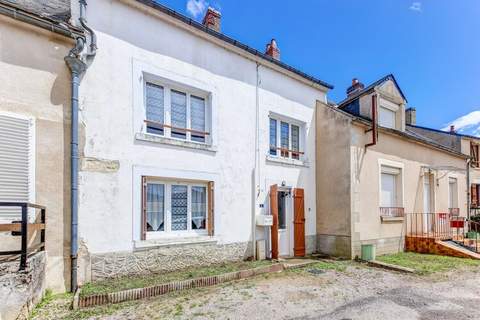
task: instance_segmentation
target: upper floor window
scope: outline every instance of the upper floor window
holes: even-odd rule
[[[395,129],[396,127],[396,114],[393,110],[380,106],[378,114],[379,114],[379,119],[378,121],[379,125],[383,127]]]
[[[480,166],[480,157],[479,153],[480,149],[478,144],[472,143],[470,145],[470,154],[472,158],[471,163],[472,167],[477,168],[479,168]]]
[[[145,86],[146,131],[149,133],[177,139],[202,143],[206,143],[210,134],[207,127],[208,121],[208,109],[206,101],[206,97],[176,88],[156,84],[146,81]]]
[[[269,154],[272,156],[279,156],[283,158],[289,158],[297,160],[300,160],[304,153],[302,150],[303,146],[301,142],[302,138],[302,128],[301,124],[286,120],[278,119],[270,116],[269,123],[270,126],[269,131]]]

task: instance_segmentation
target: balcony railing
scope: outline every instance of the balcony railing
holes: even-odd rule
[[[381,217],[390,217],[394,218],[399,217],[404,217],[405,215],[404,208],[402,207],[380,207],[380,213]]]
[[[13,221],[12,223],[0,224],[0,232],[11,232],[11,236],[21,236],[21,250],[0,251],[0,255],[20,255],[20,270],[24,270],[27,266],[27,259],[29,255],[35,252],[45,250],[45,238],[46,208],[40,205],[28,203],[10,202],[0,202],[0,207],[13,207],[21,208],[21,221]],[[39,238],[39,243],[29,246],[29,235],[32,236],[34,231],[40,231]],[[32,223],[29,223],[29,216],[28,212],[30,207],[35,210],[34,219],[31,219]],[[39,210],[41,214],[37,215],[37,210]]]

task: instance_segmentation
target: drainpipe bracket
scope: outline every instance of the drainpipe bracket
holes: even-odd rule
[[[68,66],[72,73],[77,73],[75,74],[80,75],[82,74],[86,71],[87,67],[86,63],[84,62],[80,59],[76,57],[66,56],[64,59],[67,65]]]

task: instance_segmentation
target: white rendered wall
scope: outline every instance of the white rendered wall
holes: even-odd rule
[[[189,176],[193,179],[215,180],[215,234],[221,244],[252,241],[252,211],[254,207],[254,192],[256,96],[257,68],[256,63],[152,16],[143,13],[118,1],[97,0],[88,3],[88,23],[96,30],[99,50],[81,85],[81,118],[85,127],[85,141],[82,155],[90,158],[119,161],[118,171],[86,170],[80,172],[79,234],[90,252],[95,253],[132,250],[139,235],[137,218],[141,204],[137,201],[140,188],[139,177],[141,173],[178,176]],[[305,188],[306,235],[315,235],[315,198],[314,107],[317,100],[325,101],[325,93],[260,65],[259,113],[260,117],[260,187],[259,202],[263,203],[268,195],[269,184],[285,182],[288,186]],[[178,83],[208,91],[212,96],[213,118],[214,150],[203,151],[136,140],[135,133],[142,125],[138,118],[135,93],[141,80],[136,77],[139,68],[148,68],[171,78]],[[306,123],[306,156],[309,162],[308,166],[283,165],[266,161],[269,142],[269,112],[275,112]],[[256,238],[262,238],[261,229]]]

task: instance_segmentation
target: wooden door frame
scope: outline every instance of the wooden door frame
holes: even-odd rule
[[[279,185],[275,184],[270,186],[270,213],[273,219],[273,223],[271,227],[271,259],[278,259],[279,253],[279,237],[278,232],[279,228],[278,221],[278,186]]]

